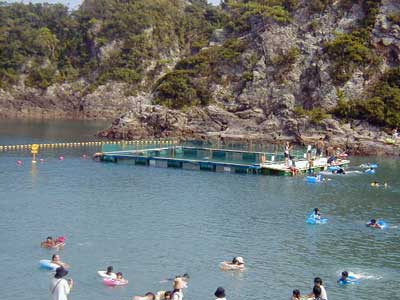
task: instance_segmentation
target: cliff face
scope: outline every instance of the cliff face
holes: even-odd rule
[[[118,80],[106,80],[89,92],[75,87],[79,82],[55,84],[43,90],[17,87],[0,93],[0,103],[4,114],[38,112],[92,118],[120,116],[101,135],[113,138],[165,137],[170,136],[186,138],[247,140],[254,139],[276,142],[289,139],[299,142],[308,142],[323,139],[332,145],[348,146],[355,152],[398,152],[383,142],[388,136],[381,128],[397,127],[400,98],[396,94],[400,84],[400,78],[386,74],[400,66],[400,3],[395,0],[369,1],[325,1],[313,0],[309,1],[276,1],[270,5],[256,1],[227,1],[218,11],[222,15],[219,29],[214,29],[200,39],[180,44],[175,34],[156,58],[147,57],[142,65],[143,72],[140,80],[132,84]],[[95,47],[101,65],[112,63],[115,56],[123,55],[126,41],[108,38],[108,43]],[[145,30],[149,35],[154,35],[154,27]],[[104,26],[104,20],[95,26]]]

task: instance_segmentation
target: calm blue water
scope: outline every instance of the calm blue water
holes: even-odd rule
[[[306,184],[302,178],[270,177],[155,168],[118,164],[97,163],[82,158],[82,154],[91,154],[96,149],[60,150],[40,154],[46,162],[31,166],[29,154],[17,152],[0,153],[0,283],[0,300],[48,299],[50,274],[38,268],[38,260],[50,258],[54,251],[39,248],[40,241],[49,235],[67,235],[67,246],[59,252],[62,259],[71,265],[69,277],[75,279],[75,286],[70,296],[72,300],[104,300],[129,299],[134,295],[170,289],[170,283],[159,283],[162,279],[189,272],[191,280],[184,299],[196,300],[213,299],[213,293],[218,286],[225,287],[228,300],[251,299],[288,299],[293,289],[298,288],[305,294],[311,290],[313,278],[319,275],[324,281],[330,300],[357,299],[398,299],[397,289],[400,283],[400,199],[399,159],[372,159],[380,164],[377,175],[351,175],[334,178],[326,184]],[[36,141],[75,140],[90,138],[90,133],[100,129],[100,124],[72,124],[65,122],[19,125],[17,132],[2,124],[0,144],[6,144]],[[95,272],[111,264],[129,280],[129,286],[112,289],[104,286]],[[247,270],[241,273],[220,272],[218,263],[237,255],[243,256],[247,262]],[[345,269],[363,275],[360,285],[338,286],[336,282],[339,272]],[[327,225],[313,226],[305,224],[306,215],[315,207],[319,207],[329,220]],[[372,217],[386,220],[392,226],[386,230],[366,229],[365,222]],[[375,179],[389,182],[389,189],[369,187],[369,183]],[[357,165],[368,160],[361,158],[352,159],[352,164]],[[23,166],[17,166],[16,159],[23,159]],[[66,156],[64,162],[57,159],[58,155]]]

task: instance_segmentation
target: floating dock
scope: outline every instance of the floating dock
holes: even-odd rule
[[[294,156],[294,165],[288,167],[285,163],[283,154],[229,149],[223,149],[203,147],[177,146],[178,145],[159,147],[151,147],[136,149],[121,149],[121,147],[112,147],[105,145],[100,153],[96,153],[95,158],[105,162],[121,162],[132,163],[136,165],[141,165],[168,168],[179,168],[193,170],[202,170],[218,172],[270,175],[287,176],[292,176],[300,174],[305,174],[309,172],[319,172],[328,168],[327,157],[322,157],[314,158],[311,163],[304,158],[304,153],[299,153]],[[335,165],[342,166],[347,166],[350,161],[338,159]]]

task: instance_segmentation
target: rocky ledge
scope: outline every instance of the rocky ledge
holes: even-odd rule
[[[216,106],[211,105],[203,109],[193,108],[184,112],[154,105],[143,105],[136,111],[130,111],[114,121],[111,127],[97,134],[102,138],[115,139],[172,138],[176,138],[180,140],[190,140],[229,142],[282,144],[286,141],[301,145],[314,144],[322,140],[327,148],[340,148],[354,155],[400,155],[400,144],[393,141],[392,136],[379,128],[360,121],[353,121],[349,123],[342,123],[333,119],[324,120],[318,125],[310,124],[306,118],[295,118],[287,117],[283,119],[275,117],[265,118],[260,112],[252,110],[244,111],[240,115],[228,112]],[[253,117],[258,114],[258,118]],[[251,119],[247,118],[251,115]]]

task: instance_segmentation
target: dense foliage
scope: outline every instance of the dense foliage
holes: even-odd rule
[[[215,46],[204,49],[198,53],[183,59],[176,65],[175,70],[160,79],[155,90],[157,97],[156,103],[165,105],[172,108],[182,108],[198,104],[206,105],[210,101],[211,97],[208,87],[212,82],[221,82],[222,71],[217,68],[220,66],[235,66],[240,63],[240,57],[246,46],[244,41],[236,39],[229,39],[221,46]]]
[[[393,127],[400,127],[400,68],[396,68],[388,71],[382,76],[381,80],[372,87],[366,99],[354,100],[347,100],[340,94],[338,105],[334,112],[338,117],[349,119],[358,119],[365,120],[377,125]]]
[[[378,62],[378,58],[374,52],[370,43],[371,39],[371,34],[379,8],[380,0],[362,0],[362,6],[366,17],[362,19],[358,27],[353,30],[349,33],[338,34],[334,40],[326,42],[324,46],[324,49],[332,63],[331,74],[336,83],[339,84],[343,83],[349,80],[354,72],[358,68],[368,69],[373,69]]]
[[[3,88],[22,80],[29,85],[44,88],[58,81],[72,80],[84,76],[96,85],[111,80],[137,83],[142,79],[151,61],[161,60],[178,52],[189,52],[208,40],[214,28],[220,27],[224,19],[216,8],[207,4],[207,0],[192,0],[189,5],[185,1],[165,0],[128,1],[116,0],[85,0],[79,10],[71,12],[64,5],[5,3],[0,1],[0,84]]]

